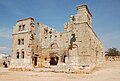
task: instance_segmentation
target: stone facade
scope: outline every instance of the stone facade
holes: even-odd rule
[[[78,5],[77,8],[77,14],[73,15],[70,16],[70,21],[65,23],[64,26],[64,30],[63,32],[59,32],[54,29],[47,26],[39,22],[37,23],[38,27],[38,35],[36,38],[36,27],[33,18],[28,18],[20,20],[18,20],[14,28],[13,27],[12,40],[12,53],[11,68],[24,68],[43,67],[48,68],[55,67],[61,70],[66,68],[67,69],[71,70],[72,69],[78,70],[83,67],[89,68],[93,67],[92,68],[99,64],[103,63],[104,59],[104,49],[103,45],[93,30],[92,25],[92,15],[88,9],[87,5]]]

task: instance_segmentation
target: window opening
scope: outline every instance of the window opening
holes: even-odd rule
[[[25,30],[25,25],[23,25],[22,30]]]
[[[22,58],[24,58],[24,51],[22,51]]]
[[[21,31],[21,24],[19,27],[19,31]]]
[[[24,45],[24,39],[20,39],[22,40],[22,44]]]
[[[18,39],[18,45],[20,45],[20,39]]]
[[[19,59],[19,52],[17,52],[17,59]]]

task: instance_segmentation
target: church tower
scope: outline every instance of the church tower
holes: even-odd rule
[[[103,47],[102,44],[93,30],[92,25],[92,15],[89,10],[87,6],[88,5],[82,4],[84,5],[78,5],[77,8],[77,14],[73,15],[70,16],[70,21],[64,24],[64,32],[67,33],[68,33],[66,37],[66,40],[69,39],[69,50],[68,48],[69,52],[69,59],[68,59],[71,64],[77,66],[82,66],[82,65],[86,66],[90,66],[94,64],[94,63],[99,64],[102,59],[98,57],[102,57],[103,56],[99,56],[97,55],[102,55],[103,51]],[[98,52],[99,50],[99,54]]]
[[[33,64],[33,59],[37,61],[37,57],[36,59],[32,57],[35,55],[35,49],[34,51],[36,39],[36,27],[34,23],[34,19],[32,18],[26,18],[24,19],[18,20],[16,24],[13,28],[12,37],[12,52],[11,67],[15,68],[13,67],[18,66],[20,68],[27,67],[31,67],[34,65],[32,64],[36,65],[38,64],[34,62]]]
[[[77,8],[77,14],[75,16],[77,23],[87,23],[91,28],[92,26],[92,15],[89,10],[87,6],[88,5],[78,5]]]

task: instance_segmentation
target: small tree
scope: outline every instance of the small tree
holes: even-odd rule
[[[120,56],[120,52],[116,49],[118,48],[109,48],[105,53],[107,54],[104,56]]]

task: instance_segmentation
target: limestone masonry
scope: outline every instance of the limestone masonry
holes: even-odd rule
[[[22,19],[17,21],[15,26],[13,27],[12,38],[12,55],[10,68],[13,69],[26,69],[43,68],[47,68],[51,69],[53,68],[60,71],[78,71],[82,69],[89,69],[93,68],[97,65],[103,63],[104,59],[104,49],[103,45],[93,30],[92,25],[92,15],[89,10],[87,6],[88,5],[78,5],[77,8],[77,14],[73,15],[70,16],[70,21],[65,23],[64,26],[64,30],[63,32],[59,32],[54,29],[47,26],[39,22],[37,23],[38,27],[38,36],[36,36],[36,26],[33,18],[28,18]]]

